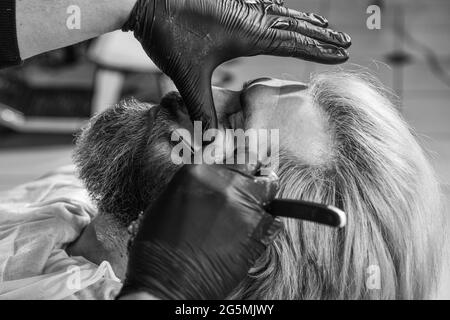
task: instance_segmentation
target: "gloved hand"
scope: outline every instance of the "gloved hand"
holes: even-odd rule
[[[182,167],[156,202],[146,211],[130,250],[129,260],[126,279],[120,297],[139,292],[144,292],[161,299],[224,299],[245,277],[248,271],[280,229],[281,222],[263,210],[274,199],[278,186],[277,178],[255,177],[251,171],[245,173],[223,166],[196,165]]]
[[[310,61],[329,64],[344,63],[349,58],[346,49],[351,43],[350,37],[346,34],[327,29],[327,21],[322,17],[312,14],[307,14],[288,9],[278,4],[277,0],[229,0],[138,0],[128,21],[123,28],[124,31],[132,30],[149,56],[174,82],[185,101],[192,120],[202,121],[204,128],[217,128],[217,119],[212,95],[211,82],[212,73],[220,64],[238,57],[259,55],[263,54],[294,57]]]

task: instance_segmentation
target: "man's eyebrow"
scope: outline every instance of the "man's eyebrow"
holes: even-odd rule
[[[251,84],[254,80],[249,80],[245,82],[242,87],[242,90],[246,90]]]

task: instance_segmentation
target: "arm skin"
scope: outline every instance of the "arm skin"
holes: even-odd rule
[[[121,28],[126,21],[137,0],[21,0],[16,0],[16,21],[18,42],[21,58],[26,59],[30,57],[41,53],[71,45]],[[66,23],[71,14],[67,12],[68,6],[76,5],[80,7],[81,11],[81,26],[80,30],[71,30],[67,28]]]

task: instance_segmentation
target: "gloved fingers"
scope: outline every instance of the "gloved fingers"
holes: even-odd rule
[[[216,164],[218,165],[187,165],[181,168],[175,175],[171,182],[179,184],[189,185],[189,181],[201,181],[201,183],[211,189],[219,189],[225,192],[227,190],[231,195],[238,191],[239,195],[236,199],[245,199],[248,203],[252,203],[262,208],[267,207],[275,197],[279,188],[279,177],[274,173],[267,176],[258,177],[253,174],[256,172],[253,167],[249,165],[243,165],[229,166]]]
[[[245,164],[238,164],[226,165],[227,168],[232,171],[244,174],[250,177],[256,175],[261,165],[261,163],[260,162],[256,163],[251,163],[249,162]]]
[[[265,212],[264,212],[260,221],[260,222],[253,232],[252,237],[255,240],[261,243],[266,247],[273,242],[277,235],[282,231],[283,227],[283,223],[279,217],[275,217]]]
[[[186,108],[192,121],[202,121],[203,130],[212,129],[217,129],[218,125],[218,121],[214,102],[213,98],[211,82],[212,73],[207,70],[202,70],[206,73],[199,76],[195,74],[187,76],[188,81],[183,81],[183,82],[175,80],[175,84],[184,100]]]
[[[246,150],[240,150],[237,148],[233,154],[225,161],[227,169],[244,174],[252,178],[257,175],[261,167],[262,163],[258,159],[257,154],[251,153]],[[237,164],[239,158],[245,158],[245,163],[241,164]]]
[[[275,5],[283,6],[284,4],[284,0],[237,0],[247,4],[255,4],[270,5],[277,4]]]
[[[284,7],[284,3],[280,0],[244,0],[242,1],[248,5],[252,5],[256,8],[262,8],[265,14],[284,17],[288,17],[308,22],[321,27],[328,27],[328,20],[322,16],[312,13],[306,13]]]
[[[272,5],[267,8],[266,12],[271,15],[291,18],[296,19],[302,21],[308,22],[314,25],[325,28],[328,27],[328,20],[322,16],[312,13],[307,13],[301,12],[281,6],[277,5]]]
[[[266,36],[263,41],[260,40],[257,44],[257,50],[259,54],[268,54],[285,57],[292,57],[324,64],[338,64],[346,62],[349,58],[349,54],[345,49],[322,41],[316,40],[301,34],[291,31],[273,29],[269,29]]]
[[[351,45],[351,39],[349,35],[345,33],[335,31],[331,29],[319,27],[308,22],[295,19],[291,18],[276,18],[271,24],[271,28],[296,32],[314,39],[318,40],[338,46],[345,48],[349,48]]]

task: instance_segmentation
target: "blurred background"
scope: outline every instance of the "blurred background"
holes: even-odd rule
[[[133,96],[145,101],[158,102],[162,94],[173,89],[169,80],[150,62],[130,35],[118,32],[71,47],[38,56],[28,61],[21,67],[0,71],[0,191],[34,179],[59,166],[70,163],[74,134],[89,117],[124,97]],[[432,159],[448,200],[450,193],[450,0],[444,0],[286,0],[286,5],[297,10],[318,13],[328,18],[333,28],[349,33],[353,39],[350,62],[340,68],[355,70],[363,68],[380,78],[385,85],[393,89],[400,99],[399,107],[407,120],[416,131]],[[267,57],[235,60],[221,67],[214,76],[214,84],[239,89],[244,81],[262,76],[267,76],[307,82],[311,74],[331,67],[296,60]],[[366,11],[370,5],[378,5],[381,9],[381,29],[371,30],[367,26],[367,21],[371,14]]]

